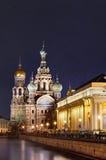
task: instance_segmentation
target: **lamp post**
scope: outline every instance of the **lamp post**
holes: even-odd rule
[[[78,119],[79,123],[79,131],[81,129],[81,125],[82,119],[80,118]]]
[[[34,132],[35,126],[33,124],[31,127],[31,132]]]
[[[38,129],[38,125],[36,125],[36,132]]]
[[[42,122],[40,125],[41,127],[41,132],[43,127],[43,126]]]
[[[25,129],[25,127],[26,126],[22,125],[22,129]]]
[[[55,121],[53,123],[54,127],[54,131],[56,128],[57,122]]]
[[[50,124],[49,122],[46,123],[47,128],[47,130]]]
[[[68,129],[68,125],[66,120],[64,120],[64,130],[67,131]]]
[[[23,134],[25,130],[25,126],[23,125],[22,124],[21,129],[21,130]]]

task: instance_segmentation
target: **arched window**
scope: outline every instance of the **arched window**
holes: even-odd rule
[[[43,82],[43,90],[46,90],[46,82]]]
[[[22,95],[22,91],[20,87],[19,90],[19,95]]]

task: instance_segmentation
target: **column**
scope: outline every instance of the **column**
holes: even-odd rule
[[[86,128],[85,123],[85,105],[83,103],[83,114],[82,112],[83,116],[82,118],[83,120],[83,128],[85,129]]]

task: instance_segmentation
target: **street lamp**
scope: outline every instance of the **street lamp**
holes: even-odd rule
[[[64,120],[64,130],[67,131],[68,129],[68,125],[66,120]]]
[[[53,122],[54,128],[55,130],[56,128],[57,122],[55,121]]]
[[[25,125],[22,125],[20,128],[22,133],[26,132],[25,131]]]
[[[82,118],[80,118],[78,119],[79,123],[79,129],[81,129],[81,126]]]
[[[50,125],[48,121],[46,124],[48,130],[49,125]]]
[[[22,125],[22,129],[26,128],[24,127],[26,126]]]
[[[36,132],[38,129],[38,125],[36,125]]]
[[[41,132],[43,127],[43,126],[42,122],[40,125],[41,127]]]
[[[30,127],[33,129],[36,127],[33,125]]]
[[[31,127],[31,131],[33,132],[35,128],[35,126],[33,124]]]

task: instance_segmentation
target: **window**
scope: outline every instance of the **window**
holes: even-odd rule
[[[19,95],[22,95],[22,92],[20,87],[19,90]]]
[[[42,115],[43,114],[43,110],[41,110]]]
[[[34,119],[32,119],[32,124],[34,124]]]
[[[44,81],[43,86],[43,90],[46,90],[46,83]]]
[[[34,114],[34,110],[32,110],[32,114]]]

